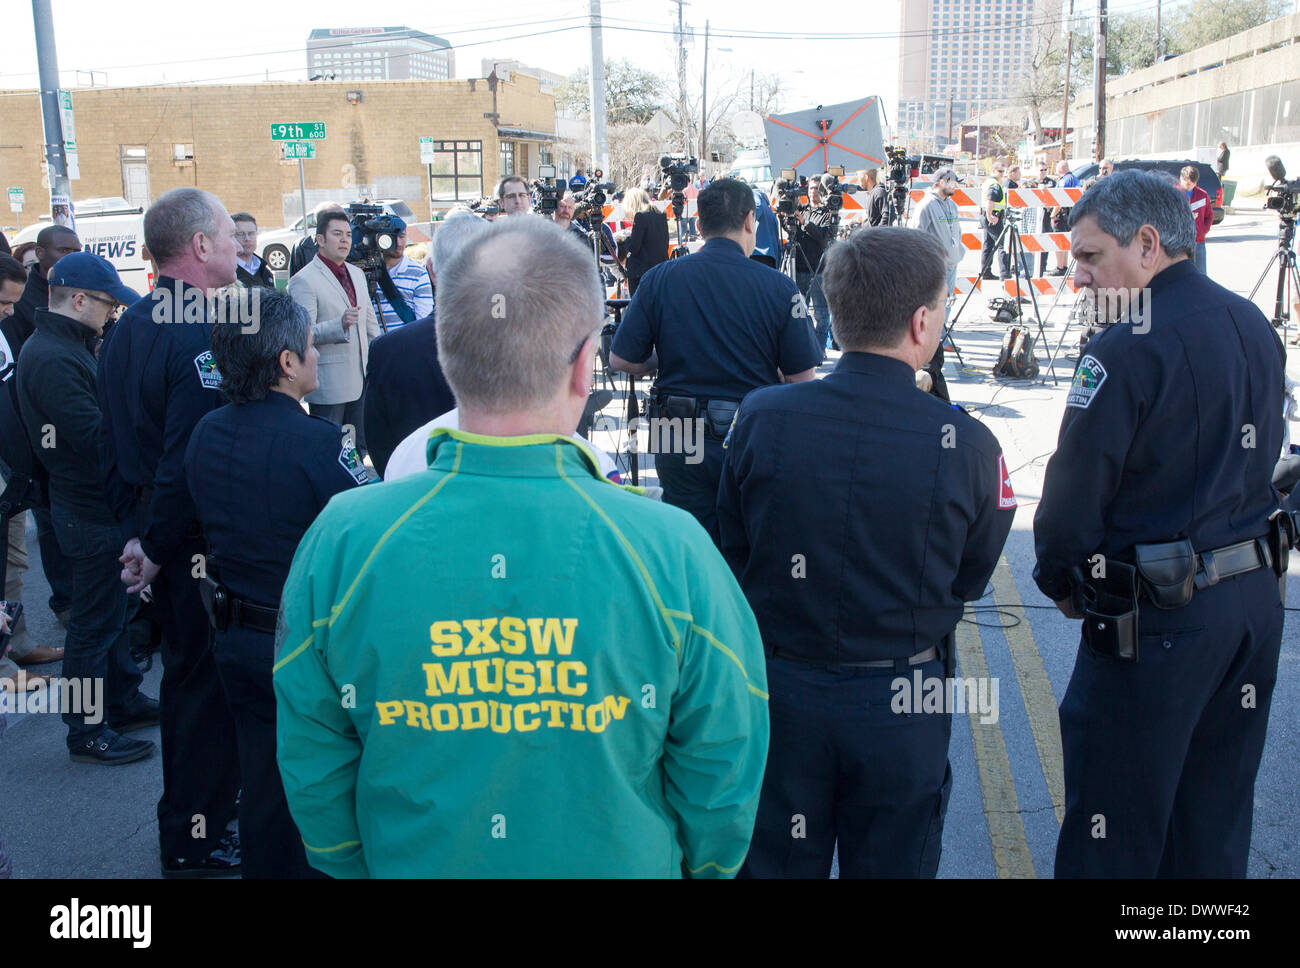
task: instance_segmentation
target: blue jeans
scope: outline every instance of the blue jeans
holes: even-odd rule
[[[1203,274],[1207,274],[1206,261],[1206,246],[1205,242],[1195,242],[1194,258],[1194,262],[1198,270]]]
[[[828,304],[822,286],[822,277],[819,273],[815,278],[811,273],[797,271],[796,285],[809,303],[815,320],[814,329],[817,338],[818,348],[824,352],[827,346],[830,329],[830,314]]]
[[[110,714],[122,715],[137,697],[142,677],[131,656],[126,628],[126,590],[120,579],[121,566],[118,561],[124,542],[119,526],[93,523],[80,518],[55,504],[50,511],[55,535],[69,569],[71,599],[62,674],[67,679],[100,680],[103,684],[103,707],[92,717],[66,711],[62,717],[69,730],[68,745],[71,750],[100,735],[106,728]]]

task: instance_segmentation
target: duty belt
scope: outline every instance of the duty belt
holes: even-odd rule
[[[874,669],[894,669],[905,666],[915,666],[939,659],[940,655],[937,646],[932,646],[910,656],[893,659],[886,659],[857,662],[834,663],[811,658],[775,648],[766,648],[765,652],[767,656],[813,665],[828,666],[833,668]]]
[[[1201,552],[1198,556],[1198,565],[1194,581],[1196,589],[1200,590],[1216,584],[1220,581],[1273,565],[1272,556],[1264,538],[1258,538],[1240,542],[1211,551]]]
[[[255,631],[272,634],[276,633],[278,617],[278,609],[268,607],[256,604],[231,595],[230,604],[230,615],[231,621],[241,627]]]

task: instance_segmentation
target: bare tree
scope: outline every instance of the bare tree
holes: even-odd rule
[[[1044,142],[1042,116],[1045,109],[1057,108],[1061,105],[1064,93],[1064,45],[1062,35],[1056,24],[1049,23],[1038,26],[1033,32],[1029,56],[1024,73],[1016,89],[1014,101],[1028,110],[1035,132],[1037,144]]]

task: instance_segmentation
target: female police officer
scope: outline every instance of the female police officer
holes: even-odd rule
[[[187,448],[185,466],[190,490],[211,551],[203,568],[196,568],[216,631],[213,656],[235,721],[243,792],[239,812],[244,877],[313,876],[287,806],[276,761],[275,708],[272,675],[276,618],[282,587],[301,536],[333,495],[365,482],[367,476],[348,435],[335,422],[305,414],[300,401],[317,386],[317,358],[307,312],[285,294],[246,289],[230,296],[256,302],[225,314],[226,322],[213,326],[210,349],[229,404],[206,415],[197,425]]]

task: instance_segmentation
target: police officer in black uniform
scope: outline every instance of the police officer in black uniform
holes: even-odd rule
[[[207,292],[236,282],[235,225],[217,197],[195,188],[178,188],[161,195],[145,214],[145,242],[160,271],[154,290],[131,307],[111,329],[100,351],[97,387],[101,405],[101,456],[109,501],[119,521],[134,532],[121,557],[132,595],[150,584],[163,632],[163,674],[160,693],[163,793],[157,807],[163,876],[216,876],[239,871],[238,837],[226,829],[234,817],[239,782],[233,721],[212,660],[209,625],[200,597],[195,565],[207,551],[184,476],[184,454],[191,432],[201,417],[222,404],[219,375],[209,348],[211,321]]]
[[[1129,170],[1098,181],[1071,211],[1072,247],[1078,282],[1093,291],[1137,290],[1140,301],[1088,343],[1071,386],[1055,455],[1047,466],[1042,501],[1035,518],[1036,582],[1068,617],[1084,617],[1081,646],[1060,711],[1067,802],[1054,866],[1057,877],[1245,876],[1250,841],[1254,783],[1264,743],[1284,621],[1278,579],[1286,563],[1286,540],[1271,477],[1282,441],[1283,347],[1256,306],[1197,272],[1193,263],[1194,223],[1184,195],[1157,176]]]
[[[943,330],[946,270],[943,247],[930,235],[900,227],[879,227],[838,243],[826,254],[826,287],[836,338],[846,351],[833,372],[818,383],[756,390],[744,400],[728,443],[719,496],[720,546],[756,614],[767,656],[772,738],[754,835],[742,876],[827,877],[837,842],[842,876],[934,877],[952,776],[947,761],[952,709],[923,705],[923,691],[943,688],[954,667],[953,632],[966,602],[981,597],[1009,532],[1016,506],[997,439],[983,424],[915,387],[915,373],[932,357]]]
[[[706,242],[700,252],[657,265],[645,273],[615,335],[610,352],[610,368],[636,374],[659,370],[649,410],[651,420],[699,421],[704,434],[702,453],[656,453],[655,465],[666,501],[690,511],[717,541],[716,499],[723,458],[722,443],[740,400],[756,387],[811,380],[821,358],[804,301],[792,279],[748,258],[757,238],[754,193],[748,185],[735,179],[719,179],[700,191],[697,201],[698,226]],[[656,432],[652,422],[652,448],[668,435]]]
[[[276,621],[282,588],[300,538],[332,496],[366,481],[366,469],[340,426],[324,418],[310,416],[300,407],[302,398],[317,387],[317,351],[312,344],[309,314],[287,294],[262,292],[256,331],[227,323],[213,328],[212,351],[229,404],[204,416],[195,428],[186,451],[185,473],[209,547],[203,595],[215,628],[214,657],[235,720],[243,791],[238,811],[243,877],[314,877],[288,808],[276,760],[275,703],[272,681]]]

